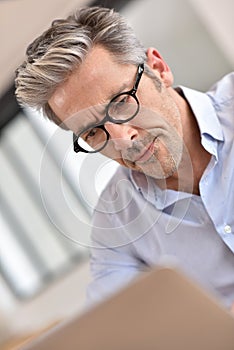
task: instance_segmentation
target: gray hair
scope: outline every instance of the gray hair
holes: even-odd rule
[[[117,62],[124,64],[132,64],[137,65],[146,61],[146,52],[144,47],[136,37],[132,29],[126,22],[121,15],[112,9],[97,7],[85,7],[75,12],[65,19],[54,20],[49,29],[31,43],[28,47],[26,53],[26,59],[16,72],[16,96],[19,103],[42,111],[42,113],[59,125],[61,122],[51,109],[48,103],[48,101],[58,86],[65,81],[69,76],[84,60],[88,53],[94,45],[101,45],[109,51]]]

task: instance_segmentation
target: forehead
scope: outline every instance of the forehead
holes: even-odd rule
[[[51,108],[61,121],[66,123],[69,128],[73,129],[75,121],[75,115],[80,111],[85,110],[91,107],[107,103],[109,96],[118,92],[121,87],[128,86],[131,75],[126,73],[129,70],[134,70],[134,67],[127,65],[122,65],[116,62],[108,51],[101,47],[94,47],[88,55],[85,60],[69,77],[66,81],[57,88],[52,96],[48,101]]]

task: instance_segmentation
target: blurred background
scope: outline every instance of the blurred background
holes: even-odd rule
[[[234,27],[233,17],[234,9],[234,0],[113,0],[99,1],[77,0],[0,0],[0,42],[1,46],[0,67],[0,235],[0,349],[4,349],[4,343],[14,338],[30,334],[53,323],[83,311],[85,297],[85,289],[90,279],[89,270],[89,250],[90,220],[93,208],[102,189],[117,166],[103,157],[90,158],[72,153],[72,133],[61,130],[34,111],[19,108],[14,96],[14,72],[24,59],[24,53],[29,43],[44,30],[48,27],[53,19],[67,16],[73,9],[86,5],[101,5],[114,8],[124,15],[146,47],[153,46],[158,49],[173,71],[176,85],[184,85],[204,91],[234,67],[234,47],[233,43]]]

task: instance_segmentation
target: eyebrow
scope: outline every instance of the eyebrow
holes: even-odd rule
[[[100,107],[98,110],[98,114],[103,116],[103,120],[105,118],[106,112],[107,107],[111,100],[118,95],[124,92],[130,91],[132,89],[128,89],[127,91],[127,87],[131,84],[127,83],[124,83],[118,90],[118,91],[109,95],[106,100],[109,102],[98,105],[98,109]],[[90,127],[94,127],[100,125],[101,125],[102,120],[98,120],[100,119],[93,113],[92,112],[92,116],[97,120],[91,121],[85,125],[81,126],[81,128],[77,129],[75,134],[77,135],[81,133]],[[103,109],[102,107],[101,109],[101,105],[104,105]],[[95,109],[95,106],[91,107]]]
[[[130,90],[126,90],[129,85],[128,83],[124,83],[117,92],[113,93],[110,95],[109,94],[108,100],[109,102],[116,96],[124,92],[130,91],[131,89]]]
[[[120,89],[116,92],[112,93],[108,96],[106,100],[108,102],[97,105],[96,109],[98,114],[103,116],[105,117],[107,107],[110,102],[113,98],[126,91],[126,92],[130,90],[126,90],[126,89],[129,84],[125,83],[119,88]],[[97,125],[100,121],[101,120],[97,120]],[[91,123],[90,125],[96,125],[96,122],[95,124]],[[91,107],[95,109],[95,106]],[[101,107],[102,106],[104,107]],[[88,125],[89,127],[89,124]]]
[[[127,91],[127,87],[130,85],[128,83],[124,83],[119,89],[117,92],[112,93],[108,96],[106,100],[109,102],[105,103],[105,106],[99,113],[103,115],[106,113],[106,109],[108,105],[112,99],[120,94],[131,90],[132,89],[128,90]]]
[[[77,129],[75,134],[77,135],[81,133],[87,129],[94,126],[95,128],[95,125],[98,125],[100,121],[98,117],[93,113],[92,112],[92,117],[93,117],[91,121],[85,123],[85,122]]]

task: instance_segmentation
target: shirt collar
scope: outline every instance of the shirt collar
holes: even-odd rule
[[[216,160],[218,160],[218,151],[217,149],[218,145],[218,141],[223,141],[224,139],[222,128],[218,119],[216,111],[212,103],[210,98],[207,94],[181,86],[175,89],[178,93],[182,94],[189,104],[192,110],[197,121],[201,136],[201,143],[206,150],[211,154],[214,155]]]
[[[183,86],[180,86],[175,89],[178,93],[183,94],[190,106],[194,114],[198,124],[200,130],[201,136],[208,135],[214,139],[218,141],[223,141],[224,139],[223,132],[214,107],[209,96],[205,93],[200,92]]]
[[[136,171],[130,170],[130,178],[133,184],[140,194],[149,202],[155,206],[158,210],[162,210],[176,202],[176,201],[191,197],[192,196],[190,193],[180,192],[172,190],[166,189],[168,190],[163,190],[159,188],[156,184],[154,179],[150,177],[146,176],[142,173]]]

